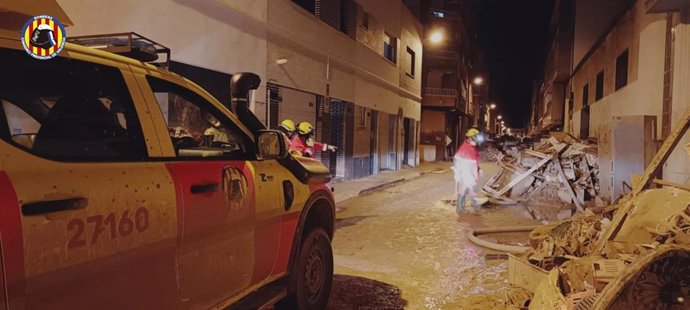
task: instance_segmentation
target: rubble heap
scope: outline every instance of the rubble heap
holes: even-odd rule
[[[502,156],[501,152],[496,146],[492,144],[488,144],[480,148],[479,153],[481,162],[496,162]]]
[[[502,169],[482,187],[482,192],[489,197],[493,204],[516,204],[526,199],[550,185],[554,185],[558,190],[558,197],[564,202],[574,204],[578,210],[582,212],[585,202],[597,196],[599,192],[597,145],[593,143],[579,141],[564,133],[552,133],[551,137],[544,143],[534,149],[524,149],[514,154],[504,154],[498,159],[498,164]]]
[[[690,192],[672,186],[643,192],[636,196],[629,195],[623,198],[615,205],[602,210],[598,213],[587,210],[563,222],[541,226],[530,233],[530,248],[527,252],[509,257],[509,282],[517,288],[532,292],[530,309],[541,309],[557,304],[567,309],[600,309],[597,305],[641,305],[647,300],[659,303],[658,295],[666,289],[663,283],[677,283],[679,292],[669,292],[675,300],[682,300],[690,291]],[[688,306],[683,302],[678,302],[679,309]],[[641,277],[646,277],[645,283],[639,282]]]
[[[631,191],[612,205],[602,209],[588,209],[565,221],[537,228],[530,233],[530,247],[526,252],[516,255],[509,255],[508,270],[509,281],[514,288],[509,308],[556,309],[690,309],[690,185],[657,179],[664,164],[690,127],[690,111],[687,111],[679,125],[665,141],[641,177],[632,177]],[[559,151],[555,161],[562,163],[565,151]],[[690,153],[690,143],[685,148]]]

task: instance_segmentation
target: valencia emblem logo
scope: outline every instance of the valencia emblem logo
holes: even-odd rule
[[[54,17],[46,15],[40,15],[29,19],[22,29],[21,36],[22,44],[27,53],[34,58],[42,60],[50,59],[58,55],[65,45],[66,37],[66,33],[62,24]]]

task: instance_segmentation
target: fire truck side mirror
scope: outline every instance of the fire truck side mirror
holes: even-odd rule
[[[257,156],[259,160],[266,160],[286,158],[287,154],[287,147],[284,136],[281,132],[274,130],[261,130],[257,136]]]

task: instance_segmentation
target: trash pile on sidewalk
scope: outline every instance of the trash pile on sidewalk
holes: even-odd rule
[[[530,233],[530,247],[523,253],[509,255],[508,276],[511,287],[508,309],[577,309],[582,310],[605,309],[690,309],[690,187],[667,180],[657,179],[668,159],[690,127],[690,111],[687,111],[677,126],[665,141],[640,177],[632,178],[631,191],[611,205],[604,208],[587,209],[562,222],[539,227]],[[563,138],[555,137],[549,141],[555,152],[549,153],[555,166],[569,164],[575,171],[576,184],[568,182],[576,193],[577,186],[587,186],[578,181],[586,177],[594,179],[596,158],[587,149]],[[592,172],[576,170],[583,167],[582,163],[578,164],[577,158],[582,156]],[[557,150],[559,145],[578,151],[571,163],[569,149]],[[567,180],[568,172],[559,171],[559,176]],[[690,143],[684,149],[690,150]]]
[[[635,196],[628,196],[597,214],[589,210],[575,215],[572,219],[551,225],[542,226],[530,233],[530,249],[525,253],[509,256],[509,283],[518,291],[530,291],[529,297],[523,301],[517,301],[512,305],[523,305],[529,299],[530,309],[558,308],[563,309],[660,309],[653,307],[660,304],[675,305],[666,309],[687,309],[690,298],[690,226],[690,191],[668,187],[639,193]]]
[[[516,204],[526,200],[550,185],[554,185],[558,190],[558,196],[564,203],[573,203],[579,211],[583,211],[585,202],[597,196],[599,192],[597,145],[579,141],[564,133],[552,133],[551,137],[544,143],[532,150],[526,148],[515,154],[507,154],[499,158],[498,164],[502,169],[495,175],[482,187],[482,192],[489,197],[493,204]]]

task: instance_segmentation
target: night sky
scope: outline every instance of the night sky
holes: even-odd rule
[[[529,120],[532,94],[532,82],[538,71],[542,69],[546,52],[546,41],[548,33],[548,27],[553,7],[553,0],[471,0],[473,23],[478,34],[482,50],[485,54],[489,72],[491,98],[499,105],[500,113],[505,117],[507,127],[526,127]]]

